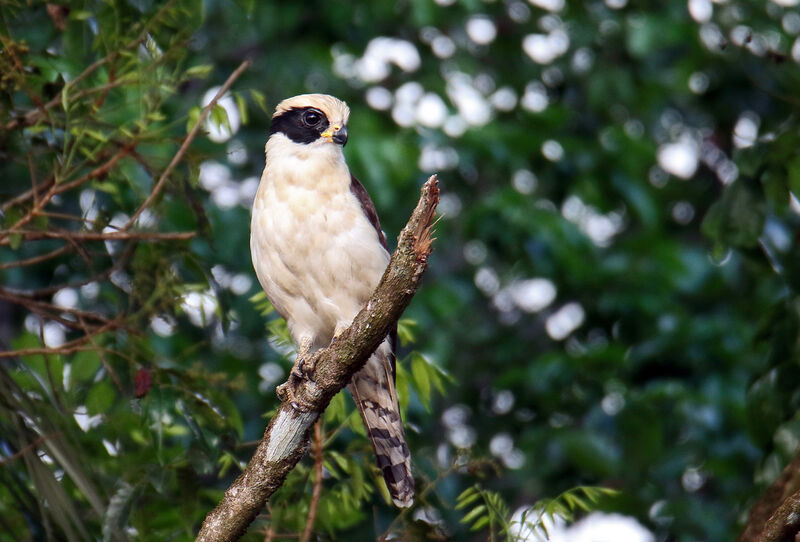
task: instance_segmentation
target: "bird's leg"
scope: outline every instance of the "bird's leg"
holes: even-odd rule
[[[276,388],[276,393],[281,400],[288,400],[293,408],[301,412],[308,412],[310,407],[297,397],[294,388],[303,380],[313,381],[311,377],[314,367],[307,359],[311,348],[312,342],[311,338],[305,337],[300,342],[296,359],[290,371],[289,377],[286,383],[282,384]]]
[[[330,344],[331,346],[335,344],[338,340],[342,333],[348,329],[352,322],[339,322],[335,328],[333,337]]]
[[[302,339],[298,348],[298,353],[291,370],[291,375],[301,379],[312,380],[311,376],[314,370],[313,357],[309,357],[309,353],[311,348],[312,342],[311,338],[307,337]]]

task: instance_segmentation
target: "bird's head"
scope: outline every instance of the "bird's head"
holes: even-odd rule
[[[303,94],[283,100],[277,107],[273,116],[269,135],[282,134],[295,143],[303,145],[326,145],[331,144],[345,146],[348,137],[347,126],[350,110],[346,103],[332,96],[323,94]]]

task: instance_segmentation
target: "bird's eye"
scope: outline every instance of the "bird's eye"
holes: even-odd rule
[[[307,126],[312,127],[318,125],[322,119],[322,115],[320,113],[313,111],[307,111],[303,116],[303,121]]]

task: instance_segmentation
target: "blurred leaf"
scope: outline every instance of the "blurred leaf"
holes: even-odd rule
[[[739,180],[727,187],[723,193],[722,199],[712,205],[703,221],[702,228],[704,233],[711,238],[726,244],[738,247],[752,247],[756,245],[763,229],[765,218],[764,201],[743,181]]]
[[[220,130],[225,129],[229,133],[233,133],[231,129],[230,123],[227,111],[221,104],[217,103],[211,110],[209,117],[210,122]]]
[[[795,197],[800,198],[800,157],[797,157],[790,162],[787,167],[788,177],[788,182],[790,189],[795,196]]]
[[[242,124],[247,125],[249,120],[249,117],[246,100],[238,93],[234,93],[234,96],[241,119]]]
[[[8,237],[9,241],[9,245],[12,250],[16,250],[20,247],[22,240],[22,235],[18,233],[10,233]]]
[[[185,75],[202,79],[206,79],[213,69],[213,65],[209,64],[201,64],[193,66],[186,70]]]
[[[254,89],[250,89],[251,95],[258,105],[261,110],[265,113],[270,113],[270,112],[266,104],[266,99],[265,95],[261,92]]]
[[[110,409],[114,402],[116,393],[111,384],[107,380],[103,380],[93,385],[86,398],[86,407],[89,415],[104,414]]]
[[[421,401],[427,410],[430,410],[431,388],[429,377],[428,364],[422,356],[417,354],[417,355],[412,356],[412,373],[415,384],[415,388]]]
[[[417,322],[409,318],[401,318],[398,322],[397,333],[401,345],[405,346],[414,342],[414,330],[417,326]]]

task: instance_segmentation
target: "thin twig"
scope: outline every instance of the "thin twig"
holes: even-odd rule
[[[111,267],[82,280],[70,283],[55,284],[50,286],[33,290],[6,289],[14,294],[33,298],[40,298],[48,296],[64,288],[78,288],[84,285],[94,282],[101,282],[106,280],[115,272],[123,268],[132,255],[136,245],[136,240],[130,240],[123,250],[121,256],[119,256]]]
[[[41,444],[47,440],[59,435],[60,435],[60,431],[46,435],[40,437],[11,455],[0,460],[0,467],[4,466],[20,458],[24,455],[36,449]]]
[[[187,135],[181,146],[159,178],[146,199],[128,221],[122,229],[127,230],[133,225],[144,210],[149,207],[161,191],[167,179],[174,168],[181,160],[186,151],[217,102],[230,88],[239,77],[253,62],[249,60],[245,60],[239,66],[228,78],[210,102],[202,111],[195,124]]]
[[[50,252],[37,256],[26,259],[3,263],[0,263],[0,270],[3,270],[18,267],[23,267],[43,262],[58,256],[69,251],[72,247],[69,245],[65,245]]]
[[[24,202],[34,196],[34,204],[36,204],[36,193],[31,188],[4,202],[0,206],[0,210],[5,211],[14,206]],[[46,190],[50,188],[54,182],[54,178],[51,174],[42,184],[37,186],[37,190]]]
[[[136,142],[134,141],[119,150],[107,162],[74,181],[59,183],[54,182],[46,194],[42,196],[29,212],[7,230],[0,232],[0,241],[8,241],[8,236],[32,220],[50,201],[54,195],[62,193],[95,178],[99,178],[104,176],[123,158],[129,154],[129,152],[135,148]]]
[[[14,292],[0,287],[0,299],[4,299],[13,303],[23,305],[29,308],[34,307],[44,310],[48,310],[58,313],[65,313],[70,314],[76,317],[80,317],[95,320],[105,324],[111,321],[108,318],[96,313],[68,307],[62,307],[51,303],[40,301],[27,297],[18,295]]]
[[[321,495],[322,486],[323,464],[323,434],[322,427],[323,421],[321,417],[314,426],[314,435],[312,445],[312,452],[314,455],[314,480],[312,496],[310,503],[307,519],[304,530],[299,542],[309,542],[311,537]]]
[[[64,344],[58,347],[36,347],[7,351],[0,351],[0,358],[13,358],[32,355],[62,354],[60,355],[70,354],[81,351],[91,350],[95,350],[95,346],[88,346],[85,344],[89,341],[89,337],[84,336]],[[99,328],[91,334],[98,335],[113,328],[110,326],[104,326],[103,328]]]
[[[130,240],[150,241],[161,240],[186,240],[191,239],[196,236],[196,232],[128,232],[124,231],[110,232],[98,232],[53,230],[47,231],[25,230],[19,230],[15,233],[21,234],[24,240],[63,239],[95,241]],[[0,246],[9,245],[9,239],[0,240]]]
[[[31,188],[33,195],[34,199],[34,203],[36,203],[38,194],[37,191],[37,178],[36,171],[32,156],[29,149],[26,154],[29,170],[31,181]]]
[[[75,215],[67,213],[63,213],[51,211],[40,211],[40,216],[61,220],[64,220],[76,222],[80,222],[85,224],[98,225],[104,225],[99,222],[88,218],[83,216]],[[130,154],[134,154],[133,152]]]
[[[99,357],[104,368],[117,388],[121,395],[125,395],[125,391],[119,377],[116,372],[106,359],[105,354],[106,350],[96,343],[95,337],[88,328],[82,318],[78,318],[86,337],[88,338],[88,342],[91,343],[95,351],[99,353]]]

